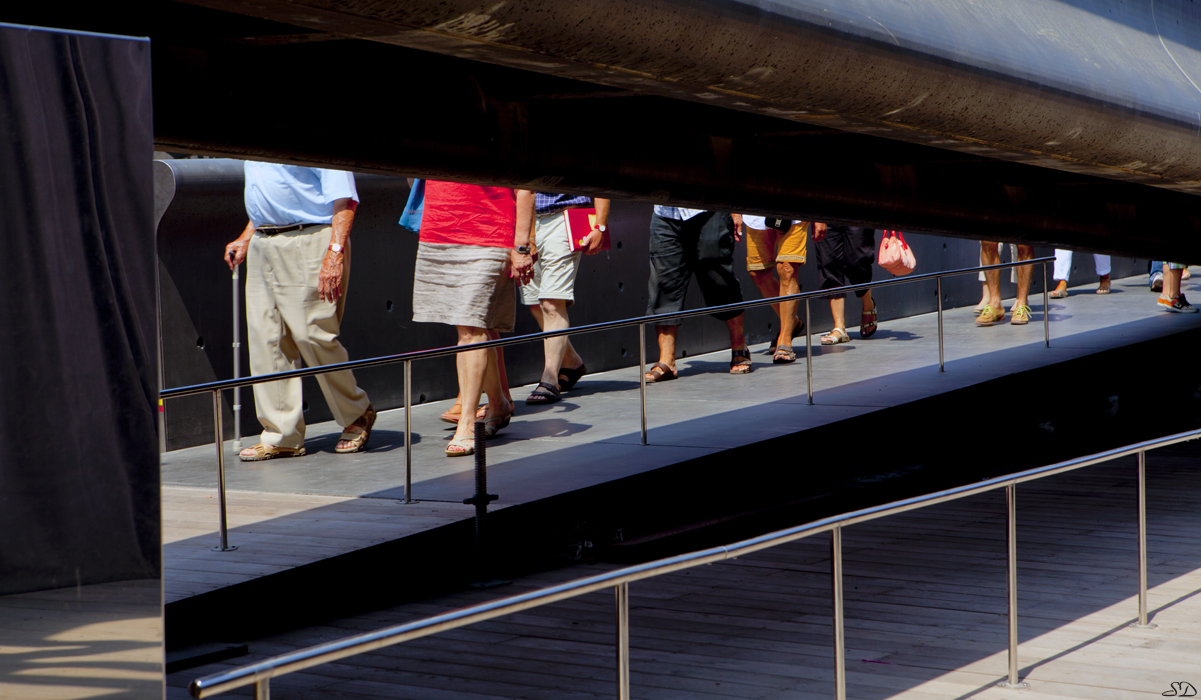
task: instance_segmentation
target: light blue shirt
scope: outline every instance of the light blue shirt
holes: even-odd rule
[[[349,198],[359,202],[353,174],[345,171],[269,163],[246,161],[244,165],[245,182],[244,201],[248,217],[254,226],[285,226],[299,223],[310,224],[331,224],[334,212],[333,205],[337,199]]]
[[[654,214],[662,218],[682,220],[687,220],[705,212],[705,210],[693,209],[656,205],[654,208]]]

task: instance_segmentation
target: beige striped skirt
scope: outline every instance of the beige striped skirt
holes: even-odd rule
[[[414,321],[476,327],[511,333],[515,320],[515,302],[514,283],[507,273],[509,248],[420,242],[416,262],[413,299]]]

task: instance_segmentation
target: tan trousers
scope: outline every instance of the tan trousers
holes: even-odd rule
[[[254,234],[247,255],[246,311],[251,375],[259,375],[299,369],[301,360],[310,367],[349,361],[348,354],[338,338],[350,268],[350,246],[344,252],[343,295],[336,304],[323,301],[318,297],[318,277],[331,237],[331,226],[316,225],[272,236]],[[300,378],[253,385],[257,416],[264,429],[260,439],[263,444],[293,448],[304,446],[305,428],[302,413],[302,384]],[[352,371],[341,371],[317,376],[317,381],[337,423],[345,427],[364,414],[369,404],[367,394],[357,386]]]

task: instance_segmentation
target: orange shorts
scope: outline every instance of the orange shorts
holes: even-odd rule
[[[806,263],[806,249],[810,226],[810,222],[796,222],[786,233],[773,229],[762,230],[746,227],[747,237],[747,269],[751,271],[767,270],[779,262],[786,262],[802,264]]]

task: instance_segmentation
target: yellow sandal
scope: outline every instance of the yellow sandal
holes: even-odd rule
[[[339,438],[339,442],[346,441],[351,443],[350,447],[343,448],[335,447],[335,453],[346,454],[362,451],[368,442],[377,414],[373,407],[370,403],[365,413],[344,430]],[[363,429],[359,432],[350,432],[350,427],[357,427]]]

